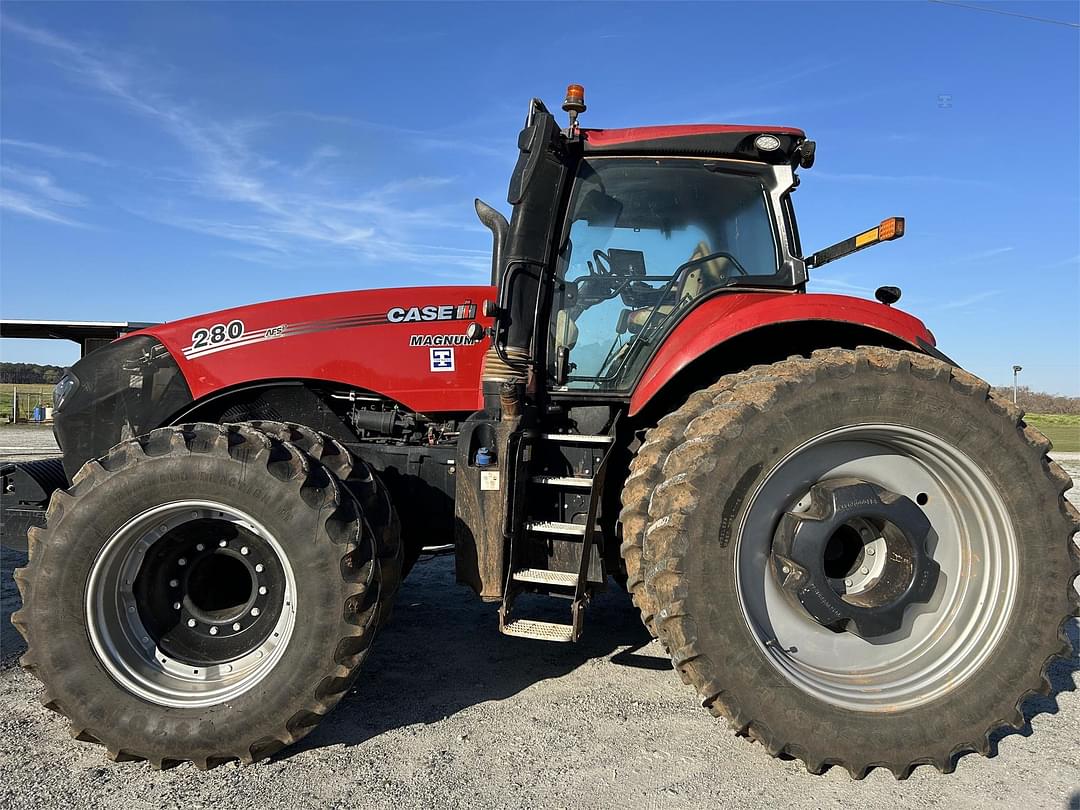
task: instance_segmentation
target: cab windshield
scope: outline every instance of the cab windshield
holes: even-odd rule
[[[716,162],[685,158],[598,158],[582,162],[573,193],[558,267],[559,277],[552,309],[551,371],[561,362],[568,388],[616,390],[628,387],[650,354],[649,348],[692,303],[717,288],[741,284],[766,284],[778,276],[780,262],[768,195],[759,175],[718,169]]]

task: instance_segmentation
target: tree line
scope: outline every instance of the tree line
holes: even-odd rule
[[[29,384],[55,384],[60,378],[64,371],[63,367],[28,363],[22,363],[0,362],[0,383]]]
[[[1071,397],[1033,391],[1028,386],[1019,386],[1017,390],[1017,403],[1025,412],[1040,414],[1080,414],[1080,397]],[[992,386],[993,393],[1012,402],[1013,392],[1012,386]]]

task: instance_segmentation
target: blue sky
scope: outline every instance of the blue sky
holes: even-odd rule
[[[1080,61],[1076,28],[931,3],[591,4],[53,4],[5,2],[0,30],[0,166],[0,312],[4,317],[163,320],[258,300],[339,289],[480,282],[488,275],[489,238],[471,212],[474,195],[502,207],[527,100],[536,94],[556,109],[568,81],[586,85],[589,127],[724,121],[801,126],[818,142],[818,161],[795,196],[804,246],[810,252],[895,214],[907,216],[908,236],[814,272],[811,290],[867,295],[886,282],[904,288],[902,306],[927,321],[945,352],[993,383],[1009,383],[1013,362],[1025,366],[1021,380],[1038,389],[1080,395]],[[68,343],[8,341],[1,346],[5,360],[68,363],[76,356]],[[1076,3],[1001,3],[993,8],[1077,22]]]

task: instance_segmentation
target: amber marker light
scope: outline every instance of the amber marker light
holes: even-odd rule
[[[903,217],[891,217],[882,221],[878,227],[878,239],[881,241],[887,241],[902,237],[904,235],[905,221]]]

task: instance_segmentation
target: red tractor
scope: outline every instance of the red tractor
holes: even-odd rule
[[[453,552],[458,580],[499,607],[499,630],[506,634],[567,643],[580,637],[589,598],[611,578],[629,589],[645,623],[710,711],[773,754],[797,756],[813,774],[837,763],[859,778],[877,765],[903,777],[923,762],[948,772],[964,750],[988,754],[995,729],[1021,726],[1024,699],[1050,690],[1046,667],[1071,651],[1062,627],[1076,612],[1078,513],[1062,498],[1071,481],[1046,455],[1050,443],[1022,421],[1022,413],[941,353],[923,322],[892,307],[900,290],[883,286],[873,300],[807,293],[808,269],[904,233],[898,217],[811,256],[801,246],[791,199],[815,147],[798,128],[707,125],[608,130],[579,128],[584,93],[570,86],[565,130],[538,99],[531,102],[508,192],[511,220],[477,200],[477,212],[494,237],[491,286],[406,288],[334,293],[246,306],[147,328],[86,355],[56,385],[55,427],[68,483],[45,495],[47,514],[29,536],[29,564],[15,572],[24,604],[12,619],[29,644],[21,662],[44,683],[44,704],[69,718],[74,736],[153,764],[251,762],[299,740],[329,712],[351,686],[404,576],[424,550]],[[514,602],[523,592],[567,599],[563,624],[530,619]]]

